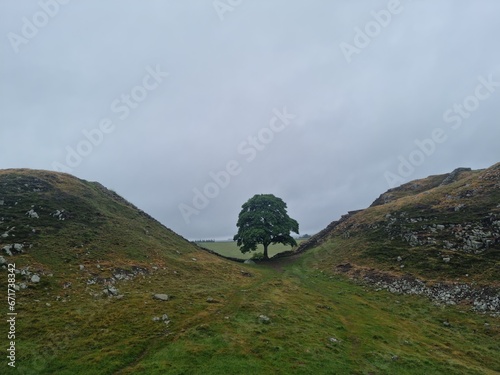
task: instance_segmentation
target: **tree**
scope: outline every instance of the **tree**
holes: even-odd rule
[[[282,199],[270,194],[255,195],[245,203],[243,205],[237,221],[238,232],[233,238],[237,243],[242,253],[256,250],[258,244],[264,245],[264,259],[269,259],[268,254],[268,245],[279,243],[286,245],[297,246],[295,239],[290,234],[291,231],[298,234],[299,230],[298,222],[287,215],[286,204]]]

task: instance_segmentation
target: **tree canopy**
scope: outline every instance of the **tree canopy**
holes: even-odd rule
[[[264,258],[268,260],[268,245],[279,243],[286,245],[297,246],[295,239],[290,234],[290,232],[299,233],[299,226],[297,221],[289,217],[287,213],[287,205],[282,199],[270,194],[259,194],[254,196],[244,203],[237,222],[238,232],[233,238],[237,243],[242,253],[256,250],[258,244],[262,244],[264,248]]]

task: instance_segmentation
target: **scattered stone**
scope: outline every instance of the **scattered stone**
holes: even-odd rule
[[[27,212],[26,211],[26,215],[30,218],[34,218],[39,219],[39,215],[32,209]]]
[[[31,278],[31,282],[34,283],[38,283],[40,282],[40,278],[39,276],[35,274],[35,276],[34,274]]]
[[[342,341],[334,337],[330,337],[328,340],[332,343],[339,343]]]
[[[259,315],[258,320],[259,323],[264,324],[270,324],[271,321],[270,318],[265,315]]]
[[[168,301],[170,300],[170,296],[166,294],[154,294],[153,297],[153,299],[155,299],[163,301]]]
[[[108,286],[103,290],[103,294],[107,295],[108,296],[118,296],[119,292],[114,286]]]
[[[168,325],[170,322],[169,318],[167,314],[163,314],[161,318],[159,317],[154,317],[151,319],[155,322],[159,322],[161,321]]]

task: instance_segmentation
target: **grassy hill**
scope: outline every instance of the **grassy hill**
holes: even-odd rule
[[[333,271],[342,257],[337,257],[337,240],[347,244],[356,239],[361,244],[361,230],[349,226],[349,239],[336,232],[328,235],[320,246],[293,257],[279,258],[267,264],[247,265],[231,262],[201,250],[100,184],[81,180],[66,174],[28,170],[0,170],[0,247],[4,263],[16,265],[16,369],[8,367],[5,357],[1,373],[32,374],[406,374],[493,374],[500,372],[500,336],[499,317],[472,313],[464,306],[437,306],[424,297],[399,295],[367,287]],[[370,226],[370,216],[384,220],[386,213],[377,211],[390,206],[383,205],[367,209],[376,211],[364,218]],[[5,264],[0,269],[0,289],[7,291],[7,268]],[[390,269],[392,263],[373,255],[373,261]],[[492,280],[495,271],[491,269],[483,281]],[[160,300],[155,294],[167,294],[168,300]],[[6,337],[8,326],[4,323],[2,336]],[[4,314],[8,307],[4,297]]]
[[[411,182],[382,194],[369,208],[351,213],[332,223],[320,233],[298,247],[299,252],[314,248],[324,249],[319,256],[325,268],[332,269],[348,261],[351,268],[373,268],[393,274],[411,274],[422,279],[437,281],[458,281],[498,287],[500,279],[500,163],[487,169],[476,171],[459,169],[449,174],[434,176]]]

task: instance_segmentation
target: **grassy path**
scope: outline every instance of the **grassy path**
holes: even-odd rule
[[[241,374],[271,373],[276,374],[493,374],[500,372],[500,337],[498,319],[463,312],[453,307],[445,308],[434,306],[424,298],[393,295],[386,292],[376,292],[355,284],[341,276],[334,276],[314,269],[314,259],[306,257],[282,260],[277,263],[251,266],[242,265],[242,269],[253,274],[249,285],[243,288],[236,284],[218,303],[212,304],[198,314],[187,329],[170,342],[143,361],[135,371],[154,374],[160,358],[169,358],[169,374],[197,373],[210,374],[228,373]],[[257,318],[262,314],[270,317],[270,324],[261,324]],[[450,326],[443,326],[444,321],[450,322]]]

